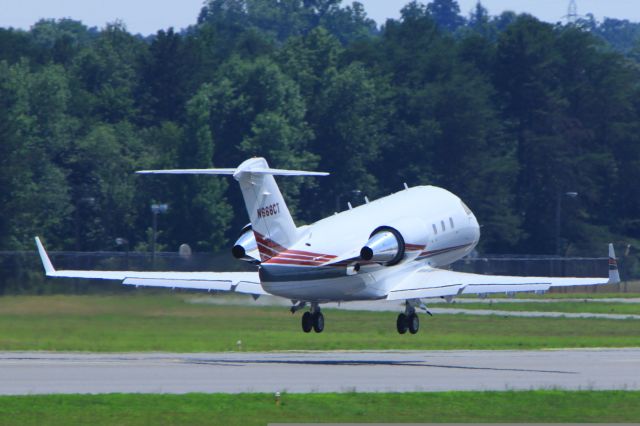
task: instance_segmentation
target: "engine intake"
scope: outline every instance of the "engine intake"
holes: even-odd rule
[[[396,264],[403,258],[405,251],[405,244],[402,235],[395,229],[388,227],[382,227],[373,232],[369,240],[360,252],[360,256],[363,260],[377,262],[389,266]]]

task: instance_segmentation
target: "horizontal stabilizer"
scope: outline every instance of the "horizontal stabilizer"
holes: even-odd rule
[[[188,174],[197,175],[233,175],[237,169],[231,168],[212,168],[210,169],[178,169],[156,170],[146,170],[136,171],[136,174],[165,174],[190,175]]]
[[[296,170],[291,170],[267,168],[253,168],[245,169],[223,168],[214,168],[210,169],[178,169],[156,170],[144,170],[135,172],[138,174],[163,174],[186,175],[233,175],[235,176],[241,173],[249,173],[261,175],[286,176],[326,176],[330,174],[326,172],[320,172]]]
[[[245,171],[250,173],[281,176],[327,176],[330,174],[327,172],[318,172],[312,171],[292,170],[280,169],[266,168],[257,168]]]

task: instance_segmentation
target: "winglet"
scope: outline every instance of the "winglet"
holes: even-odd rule
[[[46,275],[50,275],[56,272],[56,271],[49,258],[39,238],[36,235],[35,240],[39,254],[45,270]]]
[[[609,280],[609,284],[616,284],[620,282],[620,278],[618,268],[617,262],[613,246],[614,245],[610,243],[608,246],[608,250]]]

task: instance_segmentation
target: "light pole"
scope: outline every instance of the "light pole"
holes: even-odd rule
[[[156,249],[157,231],[157,218],[158,214],[165,214],[168,210],[168,204],[155,204],[155,203],[151,205],[152,216],[153,218],[152,245],[152,264],[155,268]]]
[[[561,237],[562,213],[562,201],[564,197],[575,198],[580,194],[574,191],[569,191],[567,192],[558,192],[557,196],[556,205],[555,231],[556,255],[560,256],[562,251]]]

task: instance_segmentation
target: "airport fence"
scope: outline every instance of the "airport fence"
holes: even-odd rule
[[[186,256],[171,252],[157,253],[155,257],[150,253],[130,252],[65,252],[50,252],[51,261],[59,269],[100,270],[142,270],[210,271],[242,271],[253,270],[252,266],[233,258],[229,252],[211,253],[196,253]],[[41,294],[64,293],[82,294],[127,292],[132,290],[116,282],[97,280],[61,279],[45,279],[42,266],[36,251],[28,252],[0,251],[0,294]],[[482,257],[465,258],[453,264],[451,268],[458,271],[491,274],[529,276],[572,276],[577,277],[604,276],[608,274],[607,258],[568,258],[548,256],[504,255],[487,255]],[[619,285],[568,288],[561,291],[578,292],[640,292],[636,284],[623,283]],[[634,265],[624,259],[619,259],[621,275],[625,280],[638,279],[640,275]]]

